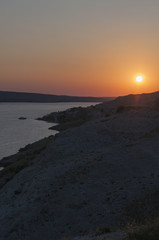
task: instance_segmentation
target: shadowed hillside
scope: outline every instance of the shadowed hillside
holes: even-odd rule
[[[104,240],[108,239],[115,240],[120,239],[124,240],[125,234],[125,227],[130,225],[131,230],[126,239],[133,240],[145,240],[144,236],[150,236],[146,239],[159,240],[152,236],[158,236],[158,225],[152,223],[159,217],[158,197],[159,193],[159,111],[157,107],[159,93],[151,93],[153,94],[132,95],[120,97],[113,101],[86,108],[73,108],[66,111],[54,113],[44,116],[41,120],[59,123],[58,127],[60,132],[53,137],[45,139],[20,150],[16,155],[3,159],[2,164],[3,168],[0,179],[0,224],[0,239],[11,240],[41,240],[45,239],[52,240],[70,239],[77,240]],[[139,226],[145,224],[145,218],[153,224],[146,225],[140,229],[132,229],[131,224],[135,223]]]

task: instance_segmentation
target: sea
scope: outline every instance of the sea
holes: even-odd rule
[[[62,111],[70,108],[77,107],[82,106],[80,107],[85,107],[98,104],[96,103],[75,102],[71,103],[0,103],[0,161],[4,157],[17,153],[19,149],[24,147],[28,144],[32,143],[50,135],[54,135],[58,132],[50,129],[49,131],[49,127],[57,124],[36,120],[36,119],[52,112]],[[21,121],[19,118],[27,118]]]

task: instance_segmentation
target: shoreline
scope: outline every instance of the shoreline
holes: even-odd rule
[[[96,103],[98,104],[94,106],[92,105],[89,107],[75,107],[59,112],[48,113],[48,114],[43,116],[43,117],[35,119],[35,120],[48,122],[50,123],[57,124],[54,126],[47,129],[58,131],[56,132],[58,133],[43,138],[25,146],[19,149],[17,153],[4,157],[0,160],[0,189],[10,180],[20,171],[24,168],[30,165],[29,161],[25,162],[25,160],[21,167],[21,163],[19,162],[23,157],[27,156],[27,159],[31,158],[31,160],[33,160],[33,156],[37,157],[38,153],[39,155],[42,150],[44,150],[47,145],[48,144],[52,141],[54,141],[59,133],[70,128],[78,127],[86,122],[90,119],[87,115],[88,108],[89,109],[93,110],[92,109],[96,106],[100,104],[101,103]],[[67,116],[67,121],[64,117],[64,121],[61,117],[61,114]],[[73,120],[70,118],[72,118],[72,114],[75,110],[75,115]],[[81,111],[82,111],[82,115],[80,114],[76,114]],[[14,164],[16,165],[17,164],[16,168],[20,169],[15,169]],[[76,118],[80,117],[82,117],[80,120]],[[20,165],[20,168],[19,167],[18,165]],[[66,115],[69,114],[69,116]],[[59,116],[59,118],[56,117]],[[84,117],[83,115],[84,112]]]
[[[53,122],[53,124],[48,124],[48,128],[46,124],[46,133],[46,135],[44,131],[38,136],[34,138],[34,136],[33,136],[29,138],[28,139],[30,139],[28,142],[27,139],[28,136],[25,136],[26,138],[26,141],[22,141],[22,143],[17,141],[18,147],[17,147],[15,143],[13,146],[12,142],[12,140],[10,140],[9,144],[11,143],[12,144],[11,147],[12,150],[8,149],[10,150],[8,154],[7,148],[9,148],[11,146],[8,144],[4,134],[4,143],[5,144],[6,144],[6,152],[5,149],[5,145],[4,146],[4,151],[1,152],[0,162],[4,157],[8,157],[14,154],[18,153],[19,149],[31,143],[33,143],[44,138],[46,136],[48,136],[57,133],[52,133],[51,131],[47,131],[48,130],[54,130],[52,126],[53,125],[58,124]],[[33,120],[32,123],[33,123],[31,126],[31,122],[29,128],[32,127],[34,127],[35,123],[34,123],[39,115],[43,116],[46,114],[50,114],[51,112],[58,111],[58,109],[73,108],[77,105],[77,109],[78,108],[78,104],[82,104],[84,106],[82,107],[87,107],[87,104],[97,104],[99,103],[95,103],[83,102],[79,103],[74,102],[72,103],[63,103],[64,104],[62,108],[62,103],[60,103],[59,102],[60,106],[56,108],[56,102],[53,106],[53,110],[51,107],[46,107],[46,110],[43,109],[43,106],[41,110],[42,110],[41,114],[33,114],[33,117],[31,114],[28,110],[28,108],[26,109],[30,115],[27,115],[27,121]],[[15,120],[19,120],[19,118],[24,117],[26,116],[24,112],[25,108],[24,107],[24,111],[21,106],[20,109],[18,112],[18,114],[14,114],[15,111],[13,113]],[[9,135],[12,130],[11,128],[10,131],[6,132],[6,136],[10,136]],[[39,123],[37,122],[36,126],[41,126],[42,125],[43,129],[44,129],[43,125]],[[11,126],[11,122],[8,122],[9,126]],[[22,126],[20,130],[21,132],[23,131]],[[39,107],[38,106],[37,112],[39,111]],[[24,125],[20,122],[19,121],[20,125]],[[51,106],[52,104],[53,103],[48,104]],[[2,124],[6,123],[2,121]],[[21,137],[23,136],[19,136],[19,140]],[[33,108],[34,106],[35,102],[34,104],[33,102]],[[13,110],[15,110],[16,109],[14,107]],[[16,104],[18,103],[14,103],[12,104]],[[55,130],[56,132],[56,128],[55,126]],[[13,141],[14,143],[14,139],[13,137]],[[3,145],[3,141],[1,144]],[[27,103],[26,103],[27,105],[29,104]],[[25,103],[20,103],[23,104]],[[29,105],[30,107],[30,102]],[[43,121],[46,122],[48,121]],[[18,126],[18,121],[17,124]],[[38,127],[37,130],[38,132]],[[54,106],[55,104],[55,108]]]
[[[54,141],[56,134],[55,135],[51,135],[35,142],[31,144],[27,144],[24,148],[18,149],[20,150],[16,153],[7,157],[2,158],[2,159],[0,162],[0,168],[4,168],[0,171],[0,189],[17,174],[26,167],[27,167],[32,164],[32,162],[34,159],[36,157],[43,151],[50,142]]]
[[[28,166],[30,163],[28,162],[24,162],[23,166],[21,166],[20,167],[19,170],[14,169],[14,165],[15,163],[15,166],[18,161],[20,166],[20,162],[19,161],[25,156],[27,156],[27,159],[31,158],[31,160],[33,159],[33,155],[36,153],[40,153],[46,146],[51,141],[49,140],[54,141],[57,135],[62,131],[66,130],[70,128],[77,127],[89,120],[89,118],[86,119],[87,108],[94,108],[94,106],[91,106],[86,108],[80,107],[73,107],[61,112],[56,112],[50,113],[40,118],[34,120],[38,120],[56,124],[55,126],[49,128],[47,129],[59,131],[55,135],[51,135],[43,138],[30,144],[28,144],[22,148],[19,149],[17,153],[4,157],[0,160],[0,189],[20,171],[24,168]],[[71,120],[72,116],[71,116],[74,111],[79,112],[77,111],[82,110],[82,115],[84,110],[84,117],[82,116],[83,119],[78,120],[79,115],[75,115],[74,120]],[[61,114],[63,115],[71,112],[71,114],[67,120],[68,121],[61,119]],[[59,114],[59,118],[55,120],[55,119]],[[56,117],[53,116],[55,115]],[[12,170],[13,167],[13,172]]]

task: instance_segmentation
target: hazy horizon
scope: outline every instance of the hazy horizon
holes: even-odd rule
[[[0,58],[0,90],[5,91],[26,92],[48,94],[78,96],[107,97],[115,97],[130,94],[155,92],[159,90],[159,77],[158,66],[159,52],[158,48],[159,36],[158,26],[159,18],[159,2],[155,0],[150,1],[146,0],[136,0],[132,1],[124,0],[113,0],[109,1],[101,0],[97,1],[93,0],[57,0],[53,1],[49,0],[30,0],[26,1],[14,0],[2,0],[0,4],[0,24],[1,38],[0,49],[1,53]],[[142,84],[137,84],[134,78],[138,75],[143,75],[144,79]]]

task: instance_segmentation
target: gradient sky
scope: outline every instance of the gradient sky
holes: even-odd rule
[[[0,0],[0,7],[0,90],[35,92],[58,94],[89,96],[115,96],[133,93],[150,92],[159,91],[159,0]],[[138,85],[135,81],[135,76],[140,74],[144,75],[144,82]]]

